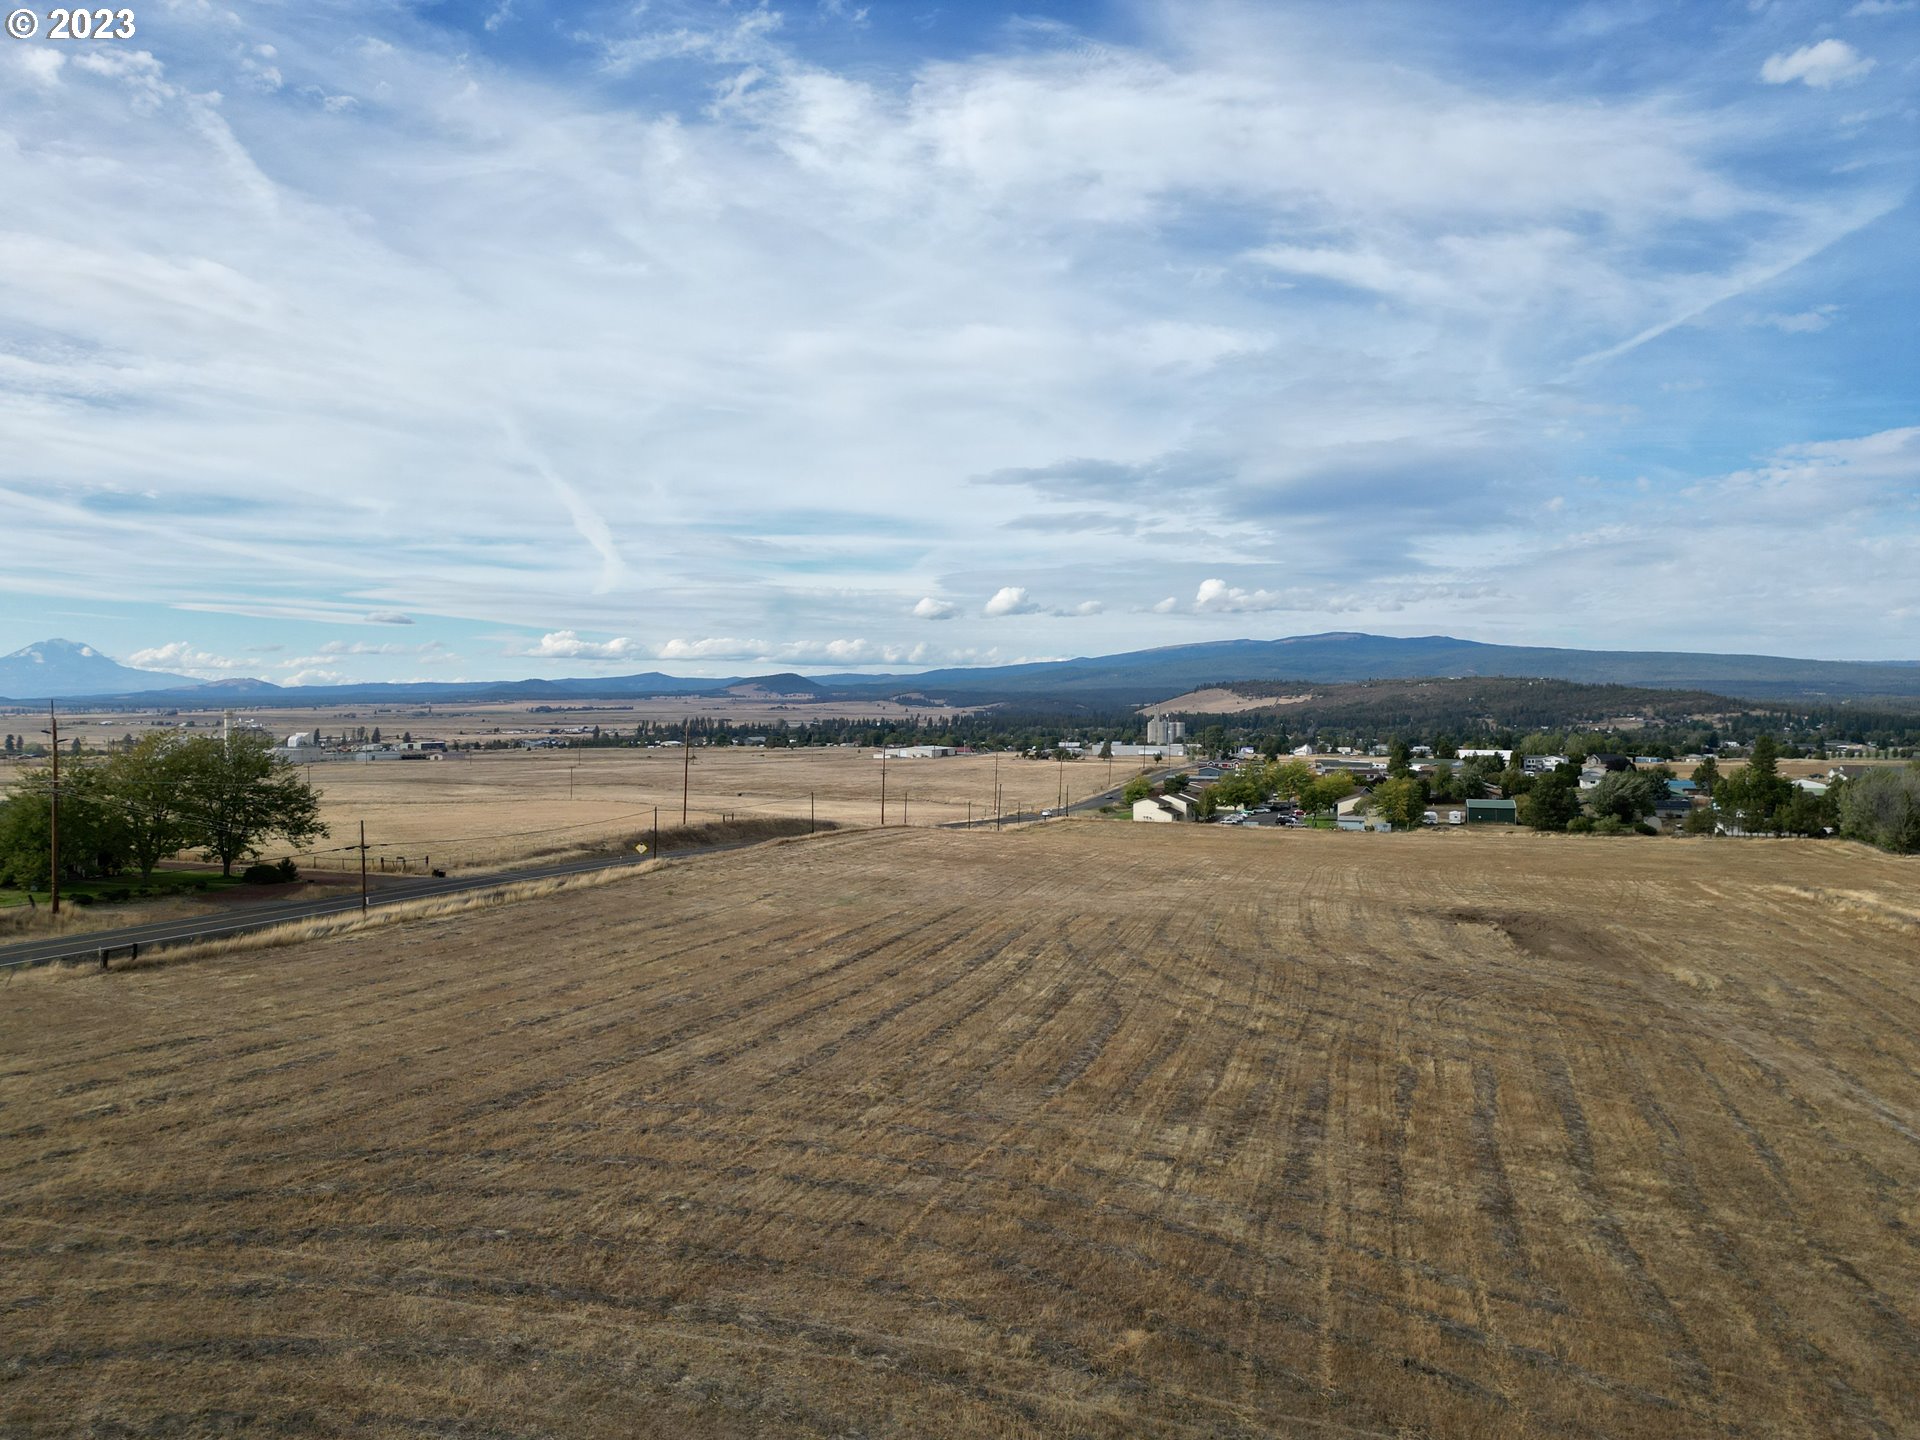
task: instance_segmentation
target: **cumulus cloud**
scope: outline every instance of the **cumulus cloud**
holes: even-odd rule
[[[986,617],[999,617],[1037,613],[1041,607],[1030,599],[1026,587],[1006,586],[1001,588],[986,602],[982,612]]]
[[[1103,613],[1105,609],[1104,603],[1094,600],[1088,600],[1074,606],[1068,614],[1077,617],[1090,617]]]
[[[1276,592],[1263,589],[1250,590],[1230,585],[1218,578],[1208,578],[1199,585],[1193,604],[1194,611],[1202,613],[1244,613],[1312,608],[1311,604],[1301,604],[1302,598],[1313,595],[1311,591]]]
[[[134,651],[125,662],[133,668],[192,674],[203,674],[211,672],[228,672],[246,668],[247,662],[209,652],[183,640]]]
[[[350,682],[350,677],[340,671],[322,668],[309,668],[300,670],[287,676],[283,683],[289,687],[342,685]]]
[[[1870,57],[1863,57],[1845,41],[1828,38],[1787,53],[1776,54],[1765,60],[1759,77],[1768,84],[1784,84],[1800,81],[1813,88],[1825,89],[1862,78],[1875,67],[1876,61]]]
[[[930,596],[921,598],[914,606],[911,612],[915,618],[926,620],[951,620],[958,614],[958,608],[951,603]]]
[[[633,641],[625,636],[602,642],[586,641],[576,631],[568,629],[547,633],[533,646],[509,652],[532,658],[556,658],[608,660],[627,659],[639,653]]]

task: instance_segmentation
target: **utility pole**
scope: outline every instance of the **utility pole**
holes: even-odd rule
[[[657,805],[653,807],[653,846],[652,853],[656,858],[660,852],[659,827],[659,809]]]
[[[364,819],[359,824],[359,843],[358,848],[360,853],[361,907],[364,914],[368,910],[367,845],[365,839]]]
[[[683,788],[682,827],[686,826],[688,819],[688,794],[690,779],[690,761],[691,757],[690,730],[690,716],[683,731]]]
[[[571,802],[574,798],[575,775],[579,767],[577,762],[569,767],[569,799]]]
[[[882,762],[880,797],[880,824],[884,829],[886,822],[885,817],[886,795],[886,776],[887,754],[886,747],[883,740],[882,754],[881,758]]]
[[[969,799],[967,803],[967,811],[966,828],[972,829],[972,803]]]
[[[902,825],[906,826],[910,823],[908,819],[907,805],[908,799],[908,792],[903,791],[902,796],[901,805]]]
[[[50,729],[52,748],[52,767],[50,803],[50,900],[52,913],[57,916],[60,910],[59,885],[60,872],[58,839],[59,761],[59,742],[55,704],[50,700],[49,707]]]
[[[809,835],[815,834],[815,792],[809,791]]]

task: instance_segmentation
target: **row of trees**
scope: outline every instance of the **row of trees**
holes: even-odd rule
[[[1207,788],[1203,796],[1203,816],[1218,808],[1258,805],[1277,798],[1293,801],[1312,814],[1331,809],[1357,788],[1353,776],[1346,774],[1316,775],[1310,764],[1300,759],[1274,760],[1261,764],[1247,763]],[[1122,792],[1128,804],[1146,797],[1152,789],[1144,777],[1135,777]]]
[[[99,760],[63,763],[59,779],[58,810],[62,879],[102,878],[135,870],[147,881],[158,863],[184,850],[199,850],[227,873],[274,838],[298,848],[328,833],[319,819],[319,796],[292,765],[272,755],[270,737],[244,731],[230,737],[155,734]],[[54,788],[51,767],[30,773],[0,809],[0,884],[45,890],[51,878]]]

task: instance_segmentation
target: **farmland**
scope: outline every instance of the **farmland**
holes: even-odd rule
[[[22,976],[0,1006],[0,1311],[0,1429],[7,1432],[622,1435],[1897,1435],[1920,1429],[1920,1196],[1919,927],[1911,864],[1839,844],[1609,843],[1523,835],[1258,834],[1086,822],[1018,832],[866,831],[724,854],[560,899],[140,972]]]
[[[374,855],[461,866],[502,864],[645,836],[657,805],[663,826],[680,820],[684,751],[665,748],[482,752],[445,761],[323,764],[309,767],[334,837],[312,861],[345,865],[351,857],[325,848],[354,838],[363,819]],[[810,814],[842,824],[878,825],[882,767],[865,748],[759,749],[696,746],[689,767],[689,820],[696,823],[728,815],[804,819]],[[1106,785],[1108,765],[1089,759],[1064,765],[1004,755],[891,761],[887,766],[888,825],[928,826],[989,816],[997,777],[1009,812],[1053,806],[1062,784],[1081,798]],[[1111,772],[1117,785],[1134,771],[1116,761]]]

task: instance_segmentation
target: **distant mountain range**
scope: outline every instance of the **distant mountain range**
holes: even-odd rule
[[[123,666],[90,646],[62,639],[50,639],[26,646],[0,659],[0,696],[21,700],[134,693],[195,687],[201,683],[189,677]]]
[[[343,704],[624,699],[677,695],[853,700],[910,697],[964,704],[1061,701],[1121,706],[1151,704],[1202,686],[1247,681],[1345,682],[1378,679],[1507,676],[1712,692],[1749,699],[1829,702],[1920,697],[1920,662],[1823,661],[1770,656],[1585,650],[1486,644],[1442,636],[1399,638],[1342,632],[1271,640],[1230,640],[1022,665],[944,669],[913,675],[840,674],[806,677],[789,673],[756,677],[688,678],[652,672],[616,677],[283,687],[256,678],[204,682],[121,666],[91,647],[58,640],[39,642],[0,660],[0,696],[17,702],[55,698],[90,702],[288,708]]]

